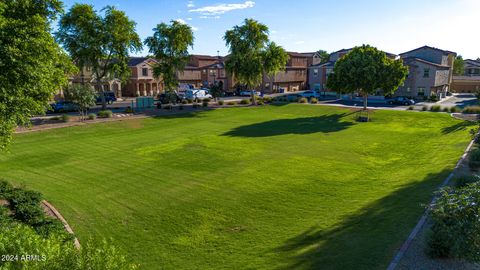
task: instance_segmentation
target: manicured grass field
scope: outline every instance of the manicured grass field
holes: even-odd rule
[[[350,110],[330,107],[291,104],[283,106],[223,109],[159,118],[98,124],[17,135],[10,154],[0,154],[1,177],[39,191],[62,212],[83,242],[90,236],[110,238],[145,269],[384,269],[417,221],[436,187],[447,175],[463,152],[470,138],[467,124],[443,113],[376,111],[370,123],[356,123]]]

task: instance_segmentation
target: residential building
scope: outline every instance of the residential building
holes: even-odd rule
[[[131,57],[128,63],[128,67],[131,73],[128,81],[122,89],[122,96],[155,96],[159,94],[163,89],[163,85],[161,79],[157,78],[153,75],[153,66],[158,63],[156,59],[145,57]]]
[[[440,98],[444,98],[449,90],[452,82],[453,74],[453,63],[456,56],[455,52],[440,49],[428,46],[424,46],[401,54],[400,55],[404,62],[409,68],[409,72],[403,86],[399,87],[395,94],[397,96],[407,96],[420,99],[429,97],[434,95]]]
[[[121,97],[122,93],[121,88],[122,88],[122,84],[121,80],[115,77],[108,74],[103,78],[100,85],[99,85],[93,72],[90,67],[84,67],[79,74],[75,75],[70,78],[70,84],[89,84],[93,86],[95,90],[99,91],[103,90],[104,91],[114,91],[117,97]],[[63,98],[63,91],[60,91],[56,98],[59,99]]]
[[[286,92],[304,90],[307,86],[307,73],[309,64],[312,63],[314,54],[312,53],[306,53],[288,52],[289,58],[285,70],[279,72],[273,76],[266,74],[263,77],[262,85],[259,89],[267,93]]]
[[[456,76],[454,74],[451,88],[452,92],[463,93],[470,93],[480,91],[480,61],[468,59],[464,61],[464,74]]]

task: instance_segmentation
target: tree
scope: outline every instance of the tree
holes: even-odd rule
[[[383,90],[385,95],[393,93],[398,87],[402,85],[408,72],[408,67],[404,66],[402,60],[396,60],[388,58],[385,53],[374,47],[368,45],[364,45],[360,47],[356,47],[349,53],[338,60],[335,64],[333,73],[329,75],[327,82],[327,87],[336,91],[343,93],[352,93],[357,92],[364,98],[364,110],[367,110],[368,95],[373,94],[379,89]]]
[[[66,101],[67,100],[77,104],[78,106],[78,110],[82,120],[84,120],[87,114],[90,107],[96,104],[96,95],[94,89],[88,84],[81,85],[77,84],[68,87],[64,93]]]
[[[13,130],[19,125],[29,125],[32,116],[44,113],[53,95],[67,84],[67,74],[74,72],[74,68],[68,56],[56,43],[50,32],[51,30],[50,24],[62,10],[60,0],[23,0],[21,1],[0,1],[0,8],[0,135],[0,149],[4,149],[11,143]]]
[[[178,87],[178,72],[182,72],[190,57],[188,51],[189,47],[193,48],[194,37],[191,27],[178,21],[171,21],[170,25],[163,23],[158,24],[156,28],[153,29],[154,33],[153,36],[148,37],[143,43],[148,46],[150,54],[151,52],[159,62],[153,66],[153,72],[155,77],[161,77],[166,91],[170,93]]]
[[[462,56],[460,55],[458,55],[455,59],[454,61],[453,72],[454,75],[463,75],[464,73],[464,61]]]
[[[223,96],[223,81],[217,81],[219,82],[215,82],[210,88],[209,91],[213,98],[217,99],[219,97]]]
[[[288,56],[284,49],[273,42],[270,42],[268,36],[268,28],[267,26],[252,19],[245,19],[244,24],[240,26],[234,26],[232,29],[225,32],[224,39],[229,49],[230,54],[226,60],[226,70],[241,84],[252,90],[251,93],[253,104],[256,104],[255,97],[253,89],[260,85],[264,74],[271,76],[284,69],[288,60]]]
[[[316,53],[318,54],[320,58],[320,62],[323,63],[328,61],[329,59],[330,54],[327,51],[323,50],[318,50]]]
[[[128,78],[130,72],[128,68],[128,56],[130,52],[136,52],[141,50],[142,46],[141,40],[135,30],[136,23],[128,18],[124,12],[118,10],[112,6],[108,6],[103,9],[104,13],[103,17],[96,12],[92,5],[84,4],[75,4],[68,12],[61,17],[59,24],[59,29],[56,35],[57,39],[71,55],[75,62],[83,73],[84,67],[90,67],[93,74],[102,99],[102,108],[106,109],[106,103],[103,86],[102,82],[106,79],[118,78],[124,81]]]

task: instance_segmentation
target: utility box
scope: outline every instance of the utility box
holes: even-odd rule
[[[136,108],[138,109],[142,109],[153,108],[154,106],[154,98],[152,97],[148,97],[148,96],[146,97],[137,97],[136,100]]]

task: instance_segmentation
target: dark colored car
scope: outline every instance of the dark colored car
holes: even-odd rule
[[[108,91],[110,92],[104,92],[105,100],[107,104],[111,104],[116,101],[117,101],[117,99],[114,92]],[[101,93],[98,97],[97,95],[96,102],[97,104],[101,104],[102,102],[102,100]]]
[[[51,106],[51,110],[49,110],[49,112],[60,113],[67,112],[78,111],[79,108],[78,104],[72,102],[66,101],[58,101],[60,102],[52,103]]]
[[[416,102],[412,99],[406,97],[402,97],[400,96],[398,97],[397,97],[390,99],[387,100],[387,103],[391,105],[406,105],[406,106],[410,105],[414,105],[415,103]]]
[[[176,103],[181,103],[184,98],[184,96],[174,92],[172,93],[163,93],[158,95],[158,99],[161,104]]]

